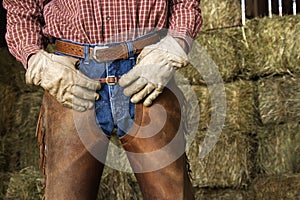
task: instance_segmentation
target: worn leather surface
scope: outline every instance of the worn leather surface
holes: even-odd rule
[[[74,123],[75,117],[77,122],[81,122],[81,126],[86,128],[84,129],[86,137],[96,137],[95,134],[99,132],[98,127],[94,124],[96,126],[91,126],[90,120],[93,116],[92,111],[81,112],[77,112],[70,109],[66,108],[56,101],[49,93],[45,93],[43,101],[41,118],[42,118],[44,130],[44,145],[46,146],[44,154],[44,163],[46,177],[45,198],[47,200],[91,200],[96,198],[98,192],[99,184],[104,165],[92,156],[83,144],[79,136]],[[87,148],[97,148],[100,153],[106,156],[107,148],[107,140],[105,135],[97,135],[98,140],[93,144],[89,144]],[[85,123],[89,125],[85,126],[84,127]],[[103,140],[100,139],[103,136]],[[93,141],[92,139],[88,141]]]
[[[144,200],[163,199],[181,200],[179,199],[189,200],[194,199],[193,190],[189,177],[187,167],[187,160],[184,152],[185,146],[184,133],[181,124],[181,113],[180,98],[181,94],[177,87],[169,85],[160,96],[156,99],[151,107],[143,107],[141,119],[141,126],[120,139],[127,153],[131,166],[136,173],[135,174],[142,192]],[[137,156],[133,153],[141,154],[146,153],[157,152],[167,146],[161,153],[155,154],[155,156]],[[173,161],[163,166],[159,167],[162,162],[170,157],[174,157]],[[151,164],[153,169],[160,168],[155,170],[151,170]],[[142,172],[144,168],[147,172]]]

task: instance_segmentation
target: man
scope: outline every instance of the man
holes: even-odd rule
[[[41,110],[38,129],[40,136],[42,159],[42,166],[46,175],[45,200],[60,199],[95,199],[103,169],[109,138],[115,128],[126,152],[141,189],[144,199],[193,199],[192,186],[187,173],[181,110],[181,93],[174,83],[173,77],[175,68],[187,66],[187,52],[191,47],[192,39],[198,34],[201,24],[199,0],[172,0],[168,1],[156,0],[118,0],[97,0],[93,1],[81,0],[53,0],[49,1],[37,0],[4,0],[3,4],[7,11],[7,33],[6,38],[10,51],[25,66],[27,83],[41,86],[46,91]],[[55,54],[45,52],[45,41],[55,41]]]

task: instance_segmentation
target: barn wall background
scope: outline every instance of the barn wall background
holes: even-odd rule
[[[206,52],[218,67],[223,83],[213,81],[209,83],[204,81],[202,74],[198,73],[193,64],[179,71],[186,79],[182,87],[191,87],[195,92],[199,105],[191,104],[200,108],[200,118],[198,130],[194,140],[188,150],[195,190],[197,199],[300,199],[300,98],[300,15],[292,16],[290,8],[291,1],[284,1],[284,10],[285,16],[281,17],[276,15],[277,2],[273,6],[274,14],[273,18],[268,18],[266,2],[257,0],[247,1],[247,20],[245,26],[241,27],[241,14],[239,0],[201,0],[204,23],[202,30],[195,42],[201,47],[198,60],[201,66],[211,66],[210,60],[200,52]],[[5,13],[1,6],[0,11],[0,47],[0,178],[0,199],[41,199],[43,188],[43,179],[38,167],[39,155],[37,140],[35,133],[35,126],[43,92],[40,88],[24,85],[24,69],[9,53],[4,43]],[[116,199],[120,200],[135,199],[141,199],[141,195],[133,174],[117,171],[106,166],[99,193],[99,199]],[[211,152],[203,158],[198,157],[200,148],[207,133],[213,107],[211,100],[211,93],[216,91],[220,84],[224,85],[226,97],[226,114],[225,123],[218,141]],[[114,139],[114,143],[119,145],[118,140]],[[300,2],[297,0],[299,11]],[[184,94],[189,98],[191,94]],[[188,111],[192,114],[193,108]]]

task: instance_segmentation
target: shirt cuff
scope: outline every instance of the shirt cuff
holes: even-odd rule
[[[34,45],[30,45],[25,47],[22,49],[22,55],[21,62],[26,70],[28,68],[27,63],[28,65],[28,60],[31,55],[36,53],[40,50],[43,49],[39,46]]]
[[[182,32],[179,32],[174,30],[170,30],[169,29],[168,34],[175,38],[178,38],[184,41],[186,45],[186,48],[183,49],[188,53],[191,50],[193,42],[193,38],[189,36],[190,35]]]

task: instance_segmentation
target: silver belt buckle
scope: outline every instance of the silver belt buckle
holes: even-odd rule
[[[116,85],[118,81],[118,78],[115,76],[107,76],[106,79],[106,84],[109,85]],[[112,78],[114,79],[114,82],[109,82],[109,79]]]
[[[97,50],[106,49],[110,47],[108,46],[95,46],[93,49],[93,56],[92,54],[93,59],[97,61],[98,62],[103,62],[97,58]]]

